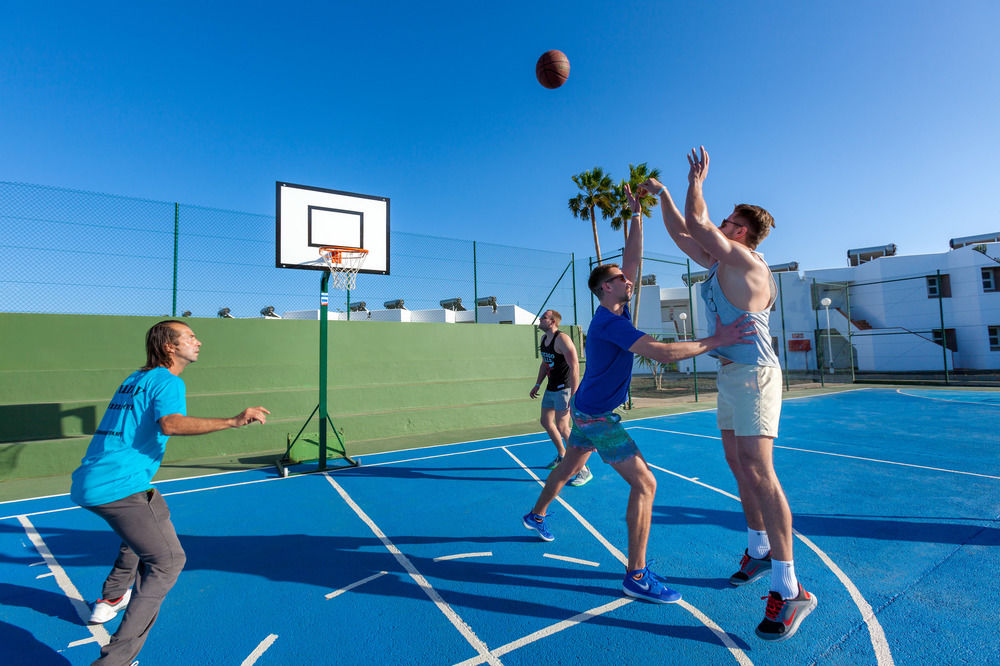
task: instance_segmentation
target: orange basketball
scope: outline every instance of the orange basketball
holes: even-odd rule
[[[546,88],[551,89],[557,88],[564,84],[568,78],[570,71],[570,64],[566,55],[558,50],[549,50],[541,55],[536,64],[536,77],[540,84]]]

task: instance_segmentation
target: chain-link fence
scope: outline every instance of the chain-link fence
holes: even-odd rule
[[[926,383],[1000,385],[1000,372],[990,368],[990,327],[983,322],[983,313],[977,301],[967,295],[978,292],[980,273],[972,267],[956,277],[936,269],[933,273],[845,283],[813,282],[813,298],[817,313],[816,338],[825,375],[858,382]],[[958,280],[965,295],[953,294],[952,279]]]
[[[263,215],[19,183],[0,182],[0,309],[7,312],[215,317],[223,311],[236,318],[259,317],[269,306],[277,313],[319,309],[320,273],[275,267],[275,217]],[[470,311],[470,321],[478,321],[477,299],[486,306],[516,306],[516,323],[529,323],[542,307],[558,309],[567,323],[576,323],[575,272],[572,254],[405,233],[391,232],[392,273],[388,276],[362,274],[352,292],[331,294],[330,310],[352,318],[365,318],[364,312],[350,312],[364,301],[367,312],[385,308],[388,302],[402,300],[408,310],[441,309],[444,300],[450,309]]]

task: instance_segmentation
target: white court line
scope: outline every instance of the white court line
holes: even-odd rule
[[[752,663],[746,655],[724,631],[704,614],[698,613],[694,616],[701,621],[707,628],[713,632],[720,641],[729,651],[736,661],[745,666],[750,666]],[[560,497],[556,496],[556,500],[568,511],[623,565],[627,567],[628,561],[626,557],[602,535],[578,512]],[[544,482],[528,467],[508,450],[504,449],[507,454],[516,462],[540,485],[544,487]],[[680,603],[679,605],[690,612],[695,609],[690,604]]]
[[[48,577],[54,576],[54,573],[50,572],[49,573],[41,574],[36,576],[36,579],[40,579]]]
[[[820,549],[811,541],[793,529],[794,535],[807,546],[814,551],[845,587],[858,608],[868,629],[874,652],[879,666],[892,666],[894,662],[883,630],[870,605],[847,575]],[[716,492],[739,502],[739,497],[723,490],[695,480],[696,484]],[[647,462],[650,467],[690,482],[690,478],[656,465]]]
[[[985,403],[977,401],[968,401],[949,399],[925,395],[918,395],[904,392],[902,389],[896,389],[896,392],[904,396],[936,401],[956,403],[978,405],[990,407],[1000,407],[1000,405],[989,403]]]
[[[345,587],[325,595],[325,598],[329,600],[355,588],[365,584],[382,576],[387,574],[387,571],[383,571],[350,584]]]
[[[885,464],[908,467],[948,473],[1000,480],[1000,476],[990,475],[936,467],[858,456],[778,445],[773,445],[773,448],[824,455]],[[721,440],[722,437],[647,427],[633,427],[628,429],[639,429],[687,436]]]
[[[374,522],[335,480],[327,473],[323,473],[326,479],[348,505],[379,539],[388,550],[416,583],[483,659],[486,662],[494,666],[502,666],[500,661],[491,655],[487,646],[476,636],[472,630],[417,570],[410,560],[402,553]]]
[[[625,597],[581,613],[532,633],[491,651],[492,656],[499,657],[541,639],[614,610],[636,600]],[[474,666],[483,663],[483,658],[475,657],[455,665],[456,666]]]
[[[94,638],[83,641],[78,641],[74,644],[82,644],[93,640],[102,646],[107,645],[110,639],[109,635],[102,625],[87,625],[91,610],[63,569],[58,563],[29,519],[24,515],[18,515],[18,519],[29,539],[55,576],[56,581],[59,587],[70,601],[82,621]]]
[[[467,558],[486,557],[490,557],[494,554],[491,552],[474,552],[472,553],[465,553],[443,556],[432,558],[434,562],[444,561]]]
[[[241,666],[252,666],[274,642],[279,637],[275,634],[271,634],[263,640],[258,645],[248,657],[242,662]]]
[[[547,553],[543,553],[543,557],[580,564],[593,567],[600,567],[599,563],[571,557]]]

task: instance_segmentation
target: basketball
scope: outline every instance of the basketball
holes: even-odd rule
[[[565,83],[568,78],[570,71],[570,64],[566,55],[558,50],[550,50],[542,54],[536,64],[536,78],[543,87],[550,89],[554,89],[559,87]]]

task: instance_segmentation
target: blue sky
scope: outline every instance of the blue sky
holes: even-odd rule
[[[271,3],[244,2],[32,3],[3,0],[0,48],[0,180],[35,183],[267,214],[273,212],[275,180],[391,197],[392,230],[593,254],[589,225],[568,213],[567,202],[577,191],[569,177],[598,164],[620,179],[631,162],[659,167],[678,202],[685,196],[688,148],[704,143],[713,157],[706,190],[713,219],[720,220],[735,202],[757,203],[771,209],[778,226],[761,247],[770,262],[798,261],[802,270],[845,265],[847,249],[896,242],[902,255],[945,251],[951,237],[1000,231],[994,196],[1000,183],[998,114],[1000,87],[994,43],[1000,2],[747,2]],[[534,62],[543,51],[556,48],[568,54],[573,70],[565,87],[546,91],[534,79]],[[656,214],[646,233],[646,250],[677,255]],[[602,249],[621,247],[620,234],[603,228]]]

